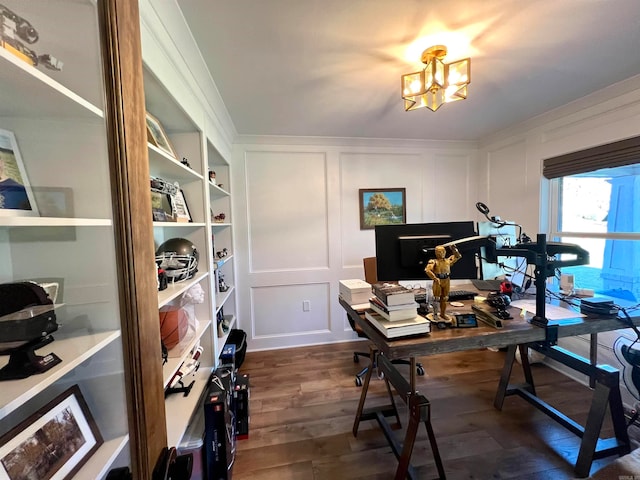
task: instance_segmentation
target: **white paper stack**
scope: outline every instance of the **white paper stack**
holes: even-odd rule
[[[339,294],[345,301],[351,305],[368,304],[372,292],[370,284],[363,280],[359,279],[348,279],[346,280],[340,280],[339,285]]]
[[[390,339],[408,336],[425,334],[430,333],[431,329],[430,322],[425,318],[418,315],[411,319],[407,319],[399,321],[391,322],[372,310],[365,310],[365,316],[373,326],[381,332],[385,337]]]

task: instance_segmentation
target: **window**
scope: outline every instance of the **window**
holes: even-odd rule
[[[561,273],[574,274],[574,283],[577,288],[587,288],[619,298],[635,301],[640,300],[640,153],[635,158],[636,164],[607,167],[560,176],[552,180],[552,229],[550,237],[559,241],[578,244],[590,252],[590,265],[564,268]],[[570,172],[571,166],[569,161],[563,167]]]

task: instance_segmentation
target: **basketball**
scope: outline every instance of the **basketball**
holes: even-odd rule
[[[188,331],[188,319],[185,311],[180,308],[174,308],[159,312],[160,320],[160,331],[162,340],[169,351],[176,346],[186,335]]]

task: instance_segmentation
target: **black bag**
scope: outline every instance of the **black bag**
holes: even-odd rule
[[[242,364],[244,360],[247,348],[247,344],[246,340],[247,336],[245,331],[238,329],[232,329],[229,334],[226,344],[234,344],[236,348],[235,359],[235,366],[238,370]]]

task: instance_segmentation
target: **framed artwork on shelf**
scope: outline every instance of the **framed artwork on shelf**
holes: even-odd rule
[[[158,119],[157,119],[148,112],[146,114],[147,136],[148,142],[159,148],[168,154],[177,159],[177,155],[172,145],[169,140],[167,135]]]
[[[0,216],[38,216],[38,212],[35,200],[18,147],[15,135],[11,131],[0,129]]]
[[[0,479],[35,478],[57,480],[66,480],[72,478],[80,468],[102,444],[103,440],[78,386],[74,385],[3,436],[0,440]]]
[[[192,220],[184,195],[184,192],[179,188],[174,195],[171,195],[171,201],[172,213],[177,222],[191,222]]]
[[[359,201],[360,229],[372,229],[377,225],[402,224],[406,223],[406,188],[378,188],[376,189],[359,189]]]
[[[176,222],[176,218],[173,214],[173,210],[171,202],[171,196],[168,194],[151,190],[151,200],[153,221],[162,222]]]

